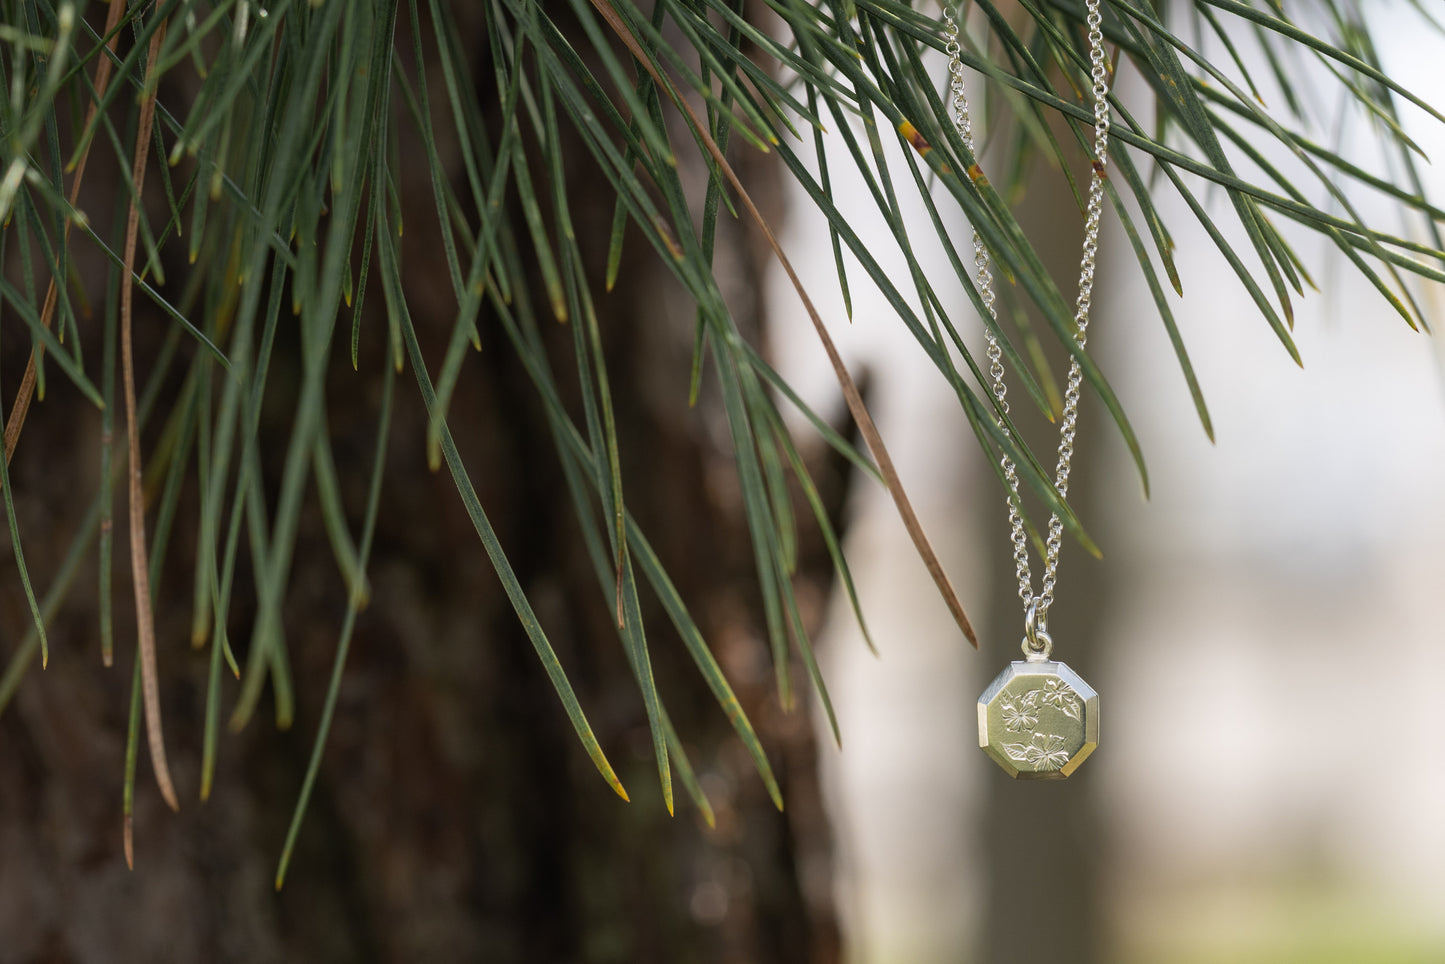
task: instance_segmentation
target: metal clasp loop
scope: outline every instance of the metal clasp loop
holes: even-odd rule
[[[1052,640],[1046,628],[1047,617],[1039,613],[1036,598],[1027,604],[1025,619],[1025,637],[1021,644],[1021,648],[1028,661],[1039,662],[1050,660],[1052,648]]]

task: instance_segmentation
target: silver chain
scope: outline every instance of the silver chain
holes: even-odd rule
[[[1108,70],[1105,58],[1099,0],[1086,0],[1094,115],[1094,161],[1088,196],[1082,257],[1074,321],[1075,340],[1081,350],[1085,345],[1093,290],[1103,196],[1103,179],[1108,160]],[[1021,647],[1033,658],[1047,658],[1053,645],[1047,631],[1047,613],[1053,601],[1064,526],[1056,513],[1050,516],[1041,593],[1034,596],[1027,538],[1020,507],[1018,474],[1014,462],[1005,454],[1000,460],[1010,491],[1007,501],[1020,598],[1025,608],[1026,636]],[[944,0],[945,40],[949,63],[951,102],[955,129],[971,153],[975,150],[964,80],[959,29],[949,0]],[[1071,357],[1063,408],[1055,487],[1061,498],[1067,495],[1077,422],[1082,376],[1078,358]],[[989,253],[976,229],[972,234],[980,297],[996,326],[997,314]],[[992,391],[1003,414],[1009,413],[1001,348],[992,326],[985,326]],[[1001,418],[997,424],[1007,435],[1008,429]]]

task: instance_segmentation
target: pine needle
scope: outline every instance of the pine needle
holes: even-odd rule
[[[149,580],[144,517],[143,468],[137,419],[132,333],[133,271],[140,214],[138,203],[142,193],[156,102],[156,90],[148,83],[149,90],[141,104],[132,177],[134,195],[129,208],[124,253],[124,271],[121,284],[121,354],[128,443],[128,493],[131,560],[141,667],[144,712],[150,753],[158,787],[169,808],[179,810],[179,804],[168,766],[163,738],[156,654],[155,631]],[[148,82],[166,31],[164,22],[151,39],[148,57]]]

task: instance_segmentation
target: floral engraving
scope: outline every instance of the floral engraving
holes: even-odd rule
[[[1081,706],[1077,694],[1063,680],[1056,678],[1051,678],[1045,681],[1045,687],[1042,693],[1042,703],[1059,709],[1066,715],[1075,720],[1081,720]],[[1031,691],[1029,695],[1033,695],[1040,691]]]
[[[1005,727],[1012,732],[1031,730],[1038,724],[1038,706],[1039,690],[1032,690],[1017,699],[1007,693],[1000,699],[1000,706]]]
[[[1015,762],[1030,764],[1035,771],[1051,771],[1060,769],[1068,762],[1069,754],[1064,748],[1064,740],[1062,736],[1040,733],[1033,733],[1029,744],[1017,743],[1002,744],[1003,751]]]
[[[1062,771],[1082,748],[1080,727],[1089,708],[1080,693],[1058,675],[1042,673],[1017,680],[997,694],[991,706],[990,740],[991,752],[1003,760],[1012,761],[1019,771],[1038,773]],[[1008,739],[1014,739],[1022,742],[1003,742]]]

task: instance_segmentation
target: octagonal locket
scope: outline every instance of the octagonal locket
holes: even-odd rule
[[[1013,661],[991,683],[978,700],[979,744],[1010,776],[1019,779],[1062,779],[1070,776],[1097,747],[1099,738],[1099,695],[1065,663],[1043,659]]]

